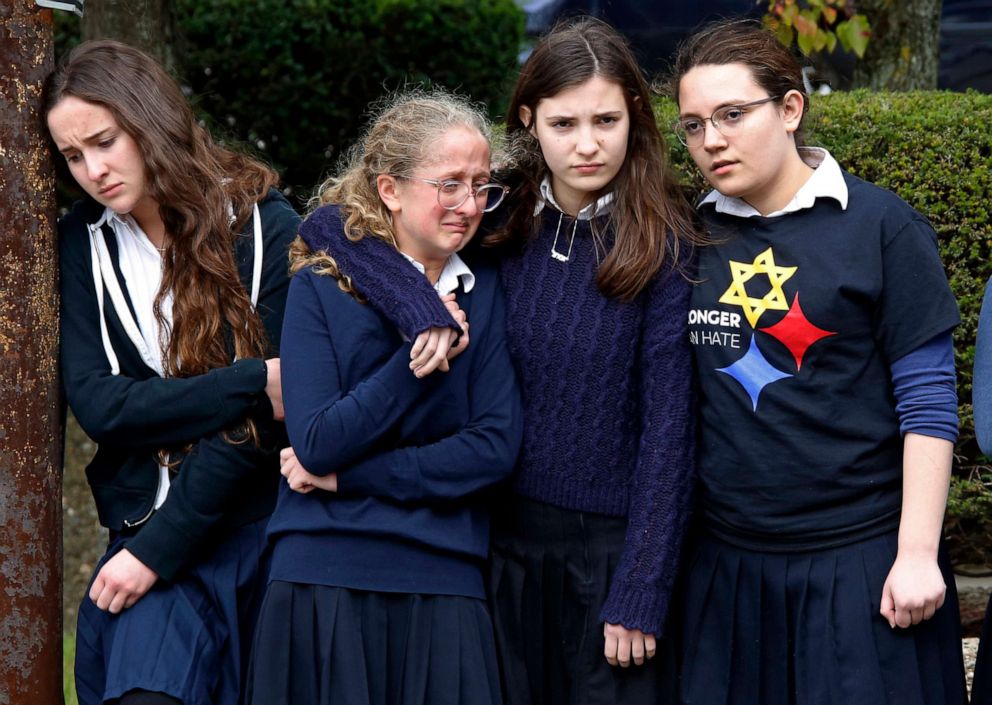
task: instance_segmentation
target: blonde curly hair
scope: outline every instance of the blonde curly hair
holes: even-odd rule
[[[450,128],[463,126],[476,130],[491,144],[493,135],[490,121],[480,107],[463,97],[441,89],[408,91],[384,98],[372,106],[372,116],[362,137],[348,152],[340,173],[325,180],[309,203],[310,212],[324,205],[337,204],[341,208],[346,236],[354,243],[367,236],[380,238],[396,247],[391,215],[378,194],[377,179],[381,174],[409,178],[418,167],[442,157],[434,151],[437,143]],[[318,273],[334,276],[343,290],[354,293],[349,280],[341,274],[335,261],[324,252],[312,252],[298,237],[290,252],[292,272],[311,265]]]

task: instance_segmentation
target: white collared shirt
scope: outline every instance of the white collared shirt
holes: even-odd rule
[[[576,220],[590,220],[594,217],[608,213],[611,208],[614,196],[611,192],[601,196],[593,203],[589,204],[581,209],[576,216]],[[534,216],[539,215],[548,203],[558,210],[564,213],[566,211],[555,201],[551,185],[550,176],[546,174],[540,185],[540,194],[535,207]]]
[[[467,265],[456,253],[451,253],[437,281],[433,286],[440,296],[444,296],[457,290],[460,284],[466,293],[470,292],[474,286],[475,276]],[[400,252],[417,270],[426,275],[425,267],[420,263],[405,253]]]
[[[812,175],[795,194],[788,204],[779,210],[763,217],[776,217],[813,207],[817,198],[832,198],[841,205],[842,210],[846,210],[848,202],[848,190],[839,164],[826,149],[815,147],[799,147],[799,153],[805,164],[815,170]],[[760,212],[741,198],[725,196],[714,188],[698,205],[714,203],[717,212],[744,218],[762,216]]]
[[[108,208],[103,219],[111,228],[114,233],[118,249],[118,262],[135,315],[136,321],[151,360],[146,362],[161,375],[165,373],[162,358],[162,349],[169,331],[162,331],[154,312],[154,301],[160,289],[163,271],[162,254],[132,216],[128,214],[121,215]],[[167,292],[161,303],[161,312],[167,326],[171,326],[173,297],[171,292]]]

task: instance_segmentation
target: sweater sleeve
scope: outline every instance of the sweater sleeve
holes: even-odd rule
[[[356,242],[348,241],[337,206],[324,206],[308,218],[300,232],[301,237],[312,251],[324,251],[335,260],[341,272],[349,276],[356,291],[364,297],[374,309],[380,312],[406,336],[411,339],[432,327],[450,327],[460,334],[461,330],[427,279],[419,272],[393,247],[376,237],[364,237]]]
[[[228,426],[257,407],[266,384],[266,370],[263,360],[246,359],[201,375],[185,378],[161,378],[149,371],[149,377],[144,379],[112,374],[102,341],[100,316],[92,274],[88,229],[81,219],[69,215],[60,224],[60,361],[63,383],[69,404],[85,432],[97,443],[108,443],[124,448],[172,445],[185,442]]]
[[[522,416],[520,396],[505,339],[505,307],[500,288],[496,285],[492,310],[481,336],[475,338],[467,355],[471,355],[471,370],[469,376],[469,421],[456,432],[429,445],[396,448],[364,458],[338,476],[338,491],[343,494],[369,495],[406,503],[422,503],[457,499],[474,493],[504,479],[512,472],[522,436]],[[453,365],[466,362],[458,359]]]
[[[209,536],[212,529],[222,520],[243,483],[260,481],[258,473],[278,473],[279,448],[285,443],[283,425],[270,419],[255,419],[260,438],[257,445],[249,439],[238,443],[231,442],[220,433],[212,434],[199,440],[183,460],[171,485],[165,502],[126,544],[129,551],[164,579],[171,580],[188,562],[194,553]]]
[[[241,487],[247,483],[264,481],[259,474],[278,474],[278,450],[286,444],[284,425],[272,418],[270,405],[261,405],[251,416],[259,435],[258,444],[249,439],[242,442],[231,442],[221,430],[200,436],[181,463],[165,501],[127,545],[129,551],[165,579],[171,579],[186,565],[193,554],[230,509]],[[289,283],[286,261],[289,244],[296,235],[299,219],[282,197],[260,205],[264,243],[263,271],[257,308],[268,336],[272,354],[279,354],[280,331]],[[241,422],[248,414],[244,414],[236,421]]]
[[[954,444],[958,436],[958,410],[952,334],[948,331],[939,335],[892,363],[890,370],[901,434],[914,433],[944,439]]]
[[[992,279],[987,286],[982,305],[978,327],[974,361],[973,382],[973,395],[974,423],[977,440],[983,453],[992,456]]]
[[[638,456],[631,482],[627,529],[623,552],[600,615],[602,621],[657,635],[662,633],[678,568],[682,544],[688,522],[694,478],[694,443],[693,374],[687,328],[687,316],[691,286],[679,271],[665,271],[658,275],[648,294],[641,340],[640,359],[641,424]]]
[[[333,325],[344,330],[357,324],[357,317],[375,315],[340,291],[333,279],[302,269],[292,280],[283,334],[282,367],[293,372],[282,379],[288,435],[298,460],[311,473],[319,476],[339,471],[373,449],[377,441],[393,427],[424,390],[436,385],[437,380],[418,380],[409,369],[410,343],[402,344],[377,371],[349,390],[343,383],[340,366],[344,364],[335,350]],[[335,312],[334,321],[328,318],[327,310]],[[322,303],[325,298],[331,301],[326,308]]]

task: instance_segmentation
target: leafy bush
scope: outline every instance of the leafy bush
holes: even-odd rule
[[[213,118],[215,131],[228,133],[260,150],[283,173],[284,181],[306,196],[360,131],[369,103],[386,92],[415,85],[439,85],[470,94],[496,112],[504,105],[509,81],[514,77],[524,26],[524,15],[513,0],[252,0],[178,0],[175,7],[178,33],[183,44],[177,60],[201,110]]]
[[[992,546],[986,538],[979,547],[965,534],[976,526],[992,527],[992,485],[975,441],[971,397],[976,328],[985,285],[992,274],[992,134],[992,96],[973,92],[963,93],[939,92],[877,93],[856,91],[814,97],[807,121],[808,144],[827,147],[845,169],[862,178],[892,190],[930,220],[938,234],[941,255],[961,313],[962,323],[955,332],[955,341],[961,432],[956,449],[956,466],[948,512],[948,534],[962,549],[954,558],[968,562],[983,562],[982,551],[992,558]],[[692,187],[702,194],[705,185],[684,147],[671,138],[674,165]],[[660,124],[669,125],[676,115],[675,106],[666,100],[657,105]]]

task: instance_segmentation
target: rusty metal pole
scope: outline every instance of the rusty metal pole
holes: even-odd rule
[[[59,410],[57,366],[58,307],[57,302],[57,260],[54,230],[54,177],[39,118],[41,85],[54,65],[52,11],[39,9],[33,0],[3,0],[0,4],[0,705],[55,705],[62,702],[61,545],[61,420]]]

